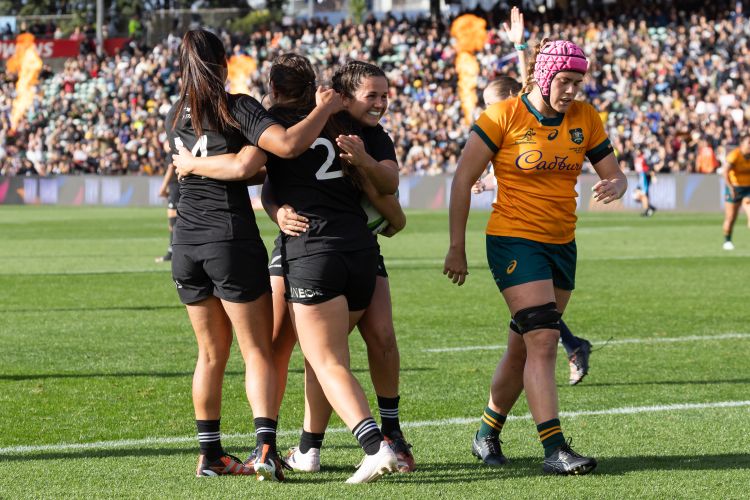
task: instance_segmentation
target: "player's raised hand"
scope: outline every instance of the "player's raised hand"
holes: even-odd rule
[[[289,204],[284,204],[277,210],[277,222],[281,231],[290,236],[298,236],[307,231],[309,224],[308,225],[309,220],[305,217],[296,213],[296,212]]]
[[[510,27],[507,22],[503,22],[503,27],[510,41],[515,44],[523,44],[525,41],[525,35],[523,13],[515,6],[511,9],[510,18]]]

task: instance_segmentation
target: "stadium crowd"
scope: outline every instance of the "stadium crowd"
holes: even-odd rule
[[[599,111],[624,169],[632,169],[639,154],[657,172],[684,171],[713,172],[750,117],[750,24],[740,5],[721,1],[686,12],[673,8],[662,9],[657,2],[621,13],[610,11],[587,15],[565,22],[527,16],[529,47],[544,37],[571,39],[582,46],[592,65],[581,98],[590,100]],[[13,131],[8,120],[15,92],[15,77],[4,72],[0,76],[0,175],[41,175],[79,173],[124,174],[161,174],[167,162],[163,120],[177,91],[179,38],[172,34],[154,48],[132,47],[115,56],[100,58],[90,52],[66,61],[61,71],[43,70],[35,103]],[[277,55],[291,50],[309,57],[320,72],[320,81],[327,81],[335,67],[352,58],[375,62],[387,72],[391,86],[389,112],[382,122],[394,139],[403,174],[429,175],[453,171],[468,131],[456,90],[455,50],[448,25],[426,19],[409,20],[390,17],[382,20],[370,19],[362,24],[307,22],[241,35],[220,32],[228,52],[250,55],[258,64],[251,78],[251,93],[260,99],[266,91],[269,62]],[[485,48],[476,54],[481,67],[478,90],[499,73],[519,76],[514,51],[502,30],[503,11],[484,13],[489,20]]]

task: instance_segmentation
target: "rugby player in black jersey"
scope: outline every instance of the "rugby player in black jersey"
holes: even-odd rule
[[[282,236],[281,251],[286,281],[287,299],[291,304],[292,317],[305,357],[320,381],[327,398],[358,439],[367,456],[348,483],[372,482],[387,472],[396,470],[398,460],[372,418],[363,390],[349,370],[348,333],[359,320],[369,304],[374,288],[378,262],[377,242],[367,226],[365,213],[361,207],[362,185],[369,182],[378,187],[395,191],[398,180],[394,154],[392,171],[388,171],[364,151],[364,142],[353,135],[343,136],[339,133],[358,129],[352,120],[337,116],[304,154],[292,161],[268,153],[267,172],[276,200],[294,207],[307,220],[308,228],[298,237]],[[314,79],[314,71],[306,59],[289,53],[273,62],[270,79],[274,104],[270,111],[284,124],[291,125],[304,117],[311,107],[312,93],[298,83]],[[190,161],[183,172],[232,176],[237,170],[227,161],[223,174],[211,169],[222,167],[216,158],[209,161],[203,159]],[[340,153],[334,143],[340,137],[350,148]],[[377,139],[391,141],[381,129],[381,136],[373,135],[370,142],[377,144]],[[241,165],[243,153],[234,158]],[[179,168],[183,161],[175,157]],[[342,161],[340,157],[347,157],[350,163]]]
[[[180,197],[173,239],[172,273],[181,301],[185,304],[197,339],[199,350],[193,381],[193,399],[201,451],[196,472],[197,476],[237,475],[255,475],[260,479],[283,480],[283,473],[276,449],[276,378],[271,359],[272,311],[266,251],[260,238],[245,183],[224,181],[197,176],[180,178]],[[236,153],[247,144],[257,145],[281,157],[292,158],[306,151],[317,137],[330,115],[341,109],[341,99],[334,91],[320,89],[314,93],[319,103],[304,119],[287,129],[271,117],[254,98],[244,95],[228,95],[224,87],[227,71],[225,48],[216,36],[204,30],[195,30],[185,33],[180,50],[182,85],[179,98],[169,113],[166,122],[172,152],[182,145],[200,156]],[[232,340],[233,327],[246,365],[246,390],[254,416],[258,450],[253,470],[223,450],[219,432],[223,376]],[[248,166],[251,171],[262,167],[261,163]]]

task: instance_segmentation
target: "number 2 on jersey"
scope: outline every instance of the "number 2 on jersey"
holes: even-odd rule
[[[335,158],[335,150],[330,140],[318,137],[310,147],[310,149],[314,149],[318,146],[324,146],[327,151],[327,156],[325,161],[318,170],[315,175],[318,180],[328,180],[343,177],[343,170],[331,171],[328,170],[332,165]]]

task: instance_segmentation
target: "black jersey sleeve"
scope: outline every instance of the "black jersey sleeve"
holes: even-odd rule
[[[253,145],[257,146],[260,138],[265,130],[269,127],[278,123],[262,106],[257,100],[250,96],[246,95],[238,95],[234,101],[234,105],[231,110],[234,117],[240,124],[240,130],[243,136]]]
[[[374,127],[367,127],[363,129],[363,138],[366,145],[367,152],[377,161],[391,160],[397,163],[397,158],[394,144],[388,133],[384,130],[382,126],[378,125]]]

